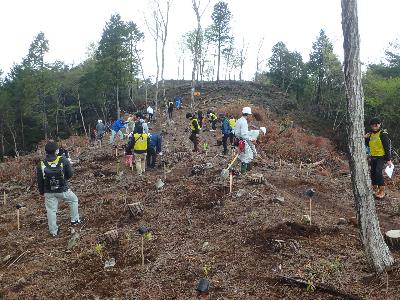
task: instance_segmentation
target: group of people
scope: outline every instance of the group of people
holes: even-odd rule
[[[44,196],[45,205],[47,213],[49,231],[51,235],[58,236],[60,229],[57,223],[57,216],[58,204],[61,199],[68,204],[70,208],[71,225],[74,226],[82,223],[78,209],[78,197],[69,189],[68,181],[73,175],[69,154],[63,147],[59,147],[55,141],[49,141],[45,146],[46,157],[37,165],[37,178],[39,193]],[[264,135],[266,130],[249,130],[248,123],[252,115],[251,107],[243,107],[241,116],[237,121],[232,114],[228,116],[224,113],[217,114],[209,109],[205,117],[201,111],[195,113],[187,113],[185,118],[189,119],[190,140],[193,144],[193,152],[199,151],[199,135],[207,124],[206,117],[211,126],[210,131],[215,131],[219,120],[222,134],[223,155],[228,154],[228,140],[232,148],[237,154],[240,161],[240,170],[243,175],[250,169],[250,164],[257,155],[255,144],[261,131]],[[147,119],[139,112],[125,121],[121,118],[116,120],[111,127],[111,133],[109,144],[113,144],[116,134],[120,135],[121,140],[127,139],[126,154],[134,156],[137,174],[142,177],[147,168],[155,168],[157,156],[162,155],[162,133],[150,133],[147,124],[153,117],[153,111],[150,106],[147,110]],[[391,143],[386,130],[382,129],[382,121],[378,118],[372,118],[370,122],[371,129],[364,137],[369,156],[371,180],[374,194],[377,199],[383,199],[385,194],[383,170],[385,166],[393,166],[391,158]],[[101,119],[96,126],[97,139],[101,141],[107,128]],[[125,135],[120,131],[127,130]]]
[[[258,155],[255,146],[255,144],[260,133],[260,130],[249,130],[248,125],[248,120],[251,116],[252,112],[250,107],[244,107],[242,110],[242,116],[237,121],[232,114],[228,118],[225,113],[219,113],[218,116],[211,110],[207,110],[207,116],[211,127],[210,131],[216,131],[216,125],[220,120],[222,135],[223,155],[228,154],[228,140],[229,138],[230,145],[237,150],[239,159],[241,162],[241,172],[244,173],[249,170],[251,161]],[[190,134],[189,138],[193,145],[193,152],[198,152],[199,140],[200,133],[202,129],[203,124],[207,124],[204,121],[204,117],[202,112],[198,110],[197,115],[192,113],[187,113],[185,118],[189,119],[189,124]]]

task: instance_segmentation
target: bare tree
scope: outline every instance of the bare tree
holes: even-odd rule
[[[247,53],[249,44],[247,43],[245,43],[245,39],[243,36],[242,47],[240,50],[240,56],[239,61],[240,69],[239,76],[239,80],[242,81],[243,70],[243,66],[245,62],[247,59]]]
[[[259,72],[259,67],[265,60],[266,59],[260,60],[259,56],[260,58],[260,52],[262,48],[264,40],[264,37],[263,37],[260,42],[257,54],[256,63],[256,68],[255,81],[257,81]]]
[[[363,91],[361,83],[361,71],[357,10],[357,0],[342,0],[342,27],[344,39],[344,67],[348,114],[348,144],[350,156],[350,162],[352,183],[357,213],[357,217],[360,230],[360,235],[368,263],[377,272],[383,272],[387,267],[392,265],[394,261],[381,233],[371,188],[371,182],[369,177],[364,145],[364,100]]]
[[[202,40],[201,33],[202,32],[201,25],[201,18],[205,11],[205,10],[210,2],[209,0],[207,4],[201,13],[200,12],[200,0],[192,0],[192,3],[193,9],[196,15],[197,25],[196,35],[195,42],[193,64],[192,74],[191,91],[191,103],[190,105],[192,109],[194,106],[194,96],[196,81],[196,70],[198,67],[199,62],[201,55],[201,38]]]

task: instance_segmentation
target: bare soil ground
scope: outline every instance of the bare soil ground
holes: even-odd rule
[[[75,177],[69,182],[80,201],[80,211],[86,222],[76,229],[80,236],[76,245],[69,250],[67,246],[72,236],[69,224],[69,208],[60,203],[58,221],[61,226],[60,237],[53,238],[48,234],[46,214],[43,200],[36,191],[35,166],[41,156],[36,153],[0,164],[0,188],[7,193],[7,205],[0,205],[0,299],[196,299],[195,287],[201,278],[206,277],[210,280],[210,293],[207,299],[399,299],[400,268],[396,265],[384,275],[374,275],[367,266],[358,236],[358,230],[349,219],[355,216],[348,167],[344,158],[327,139],[311,135],[291,122],[260,106],[252,105],[256,116],[250,123],[255,126],[266,125],[270,129],[257,147],[259,154],[249,174],[262,174],[267,182],[260,184],[254,183],[246,176],[234,176],[233,194],[229,194],[228,182],[221,180],[220,173],[233,157],[221,155],[223,148],[216,143],[221,131],[201,133],[201,140],[210,144],[209,152],[192,153],[187,131],[186,108],[174,112],[173,122],[166,122],[163,115],[151,126],[153,132],[166,131],[163,154],[156,170],[146,170],[146,176],[140,179],[124,163],[122,150],[115,158],[115,150],[108,144],[99,149],[90,144],[81,137],[72,137],[64,142],[75,161]],[[382,232],[398,228],[400,214],[398,181],[394,179],[389,184],[389,196],[377,204]],[[212,103],[216,110],[238,114],[245,101],[225,96]],[[141,224],[151,227],[153,239],[144,243],[145,266],[142,268],[140,250],[141,238],[137,230]],[[302,216],[309,213],[309,201],[304,192],[311,187],[317,191],[312,203],[312,225],[302,223]],[[139,201],[144,205],[144,216],[133,219],[126,205]],[[15,206],[19,203],[27,206],[21,210],[21,230],[17,231]],[[286,282],[283,277],[301,278],[307,282],[306,286],[297,286]],[[165,180],[162,160],[166,162],[166,183],[161,191],[154,186],[157,179]],[[105,241],[104,233],[117,229],[118,237]],[[103,264],[112,257],[116,262],[114,267],[105,269]],[[207,106],[200,107],[205,111],[211,104],[206,100],[210,95],[204,97]],[[284,197],[284,203],[276,203],[275,197]],[[346,218],[347,223],[338,225],[339,218]],[[393,253],[396,259],[400,258],[398,253]]]

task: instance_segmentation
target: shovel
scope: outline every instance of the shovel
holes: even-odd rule
[[[237,159],[239,155],[240,154],[236,154],[236,155],[228,166],[228,167],[222,170],[221,173],[221,177],[225,179],[229,177],[229,170],[235,162]]]

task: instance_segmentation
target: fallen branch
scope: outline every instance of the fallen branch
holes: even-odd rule
[[[327,293],[334,296],[337,296],[343,299],[356,300],[361,300],[361,298],[360,297],[355,295],[349,294],[343,291],[341,291],[331,286],[325,284],[319,283],[321,284],[316,284],[314,285],[315,291],[319,291]],[[299,277],[295,277],[279,276],[278,274],[279,281],[282,283],[290,285],[295,285],[300,286],[306,288],[308,287],[309,283],[308,281]]]
[[[21,258],[22,258],[23,255],[28,252],[28,250],[24,252],[15,259],[12,263],[7,266],[8,269],[10,266],[11,266]]]

